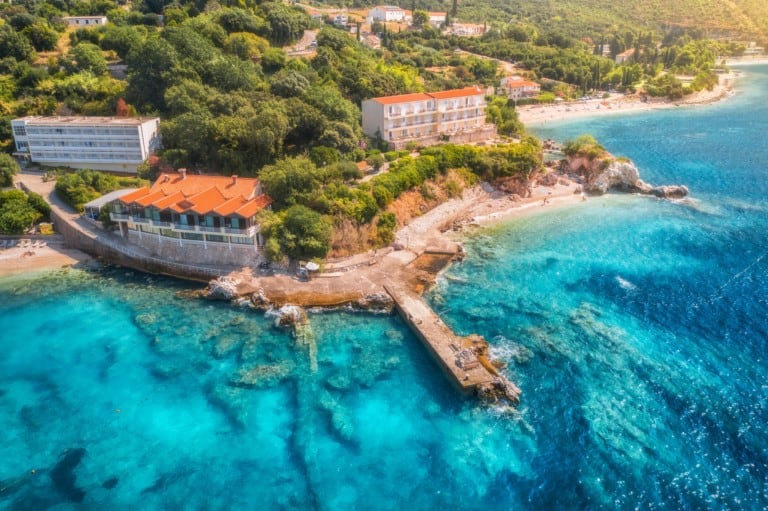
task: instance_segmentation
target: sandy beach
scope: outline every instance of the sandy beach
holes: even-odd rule
[[[734,73],[720,75],[719,84],[710,91],[704,90],[685,97],[681,100],[675,101],[659,98],[649,98],[646,102],[638,95],[627,95],[615,94],[606,99],[598,99],[546,105],[530,105],[522,106],[517,109],[520,121],[527,125],[534,125],[545,124],[549,121],[558,121],[618,114],[644,112],[655,110],[687,106],[708,104],[722,100],[732,95],[734,82],[738,75]]]
[[[91,261],[91,257],[78,250],[66,248],[63,241],[57,237],[46,237],[44,247],[38,242],[37,246],[33,245],[36,240],[23,237],[16,238],[5,238],[0,241],[0,247],[4,247],[7,240],[16,240],[16,246],[9,248],[0,248],[0,279],[24,274],[35,275]],[[27,246],[21,247],[21,240],[29,240]]]

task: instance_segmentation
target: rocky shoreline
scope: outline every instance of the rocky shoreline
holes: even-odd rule
[[[590,159],[587,157],[578,155],[566,157],[560,164],[562,171],[583,176],[583,186],[584,192],[597,195],[602,195],[612,190],[649,195],[666,199],[678,199],[686,197],[690,192],[685,185],[670,185],[654,186],[647,183],[641,179],[639,171],[632,161],[616,158],[609,154],[601,158]]]

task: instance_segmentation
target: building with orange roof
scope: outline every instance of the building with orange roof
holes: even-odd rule
[[[507,76],[500,81],[499,94],[507,96],[510,99],[516,100],[538,96],[541,91],[541,86],[537,83],[519,76]]]
[[[487,124],[485,118],[485,90],[479,87],[468,87],[464,88],[438,92],[418,93],[373,98],[362,102],[363,132],[373,138],[380,138],[388,143],[391,148],[400,149],[413,142],[422,145],[429,145],[448,140],[461,143],[483,141],[496,135],[495,126]]]
[[[260,211],[270,206],[272,200],[263,193],[259,180],[254,178],[196,175],[188,174],[185,169],[179,169],[178,173],[162,173],[151,187],[143,187],[124,194],[110,203],[110,218],[117,223],[123,237],[159,256],[179,262],[249,264],[259,259],[263,243],[256,217]]]

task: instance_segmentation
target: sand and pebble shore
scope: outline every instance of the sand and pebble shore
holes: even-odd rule
[[[63,241],[57,236],[50,236],[33,238],[21,236],[19,237],[5,237],[0,240],[0,278],[6,278],[23,275],[35,275],[90,262],[93,258],[78,250],[66,247]]]
[[[685,106],[704,105],[716,102],[729,97],[733,92],[734,82],[738,75],[734,73],[720,75],[719,84],[710,91],[705,90],[689,95],[678,101],[672,101],[661,98],[650,98],[644,99],[636,94],[631,95],[615,94],[605,99],[596,99],[546,105],[530,105],[522,106],[517,109],[520,121],[526,125],[536,125],[545,124],[550,121],[559,121],[599,116],[643,112]]]

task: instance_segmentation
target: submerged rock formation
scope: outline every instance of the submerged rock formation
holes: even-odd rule
[[[678,185],[652,186],[641,179],[639,171],[632,161],[624,159],[617,159],[606,153],[604,157],[591,158],[579,154],[568,156],[562,163],[563,170],[570,173],[575,173],[585,176],[584,191],[593,194],[601,195],[613,190],[651,195],[661,198],[682,198],[688,195],[689,191],[686,186]]]

